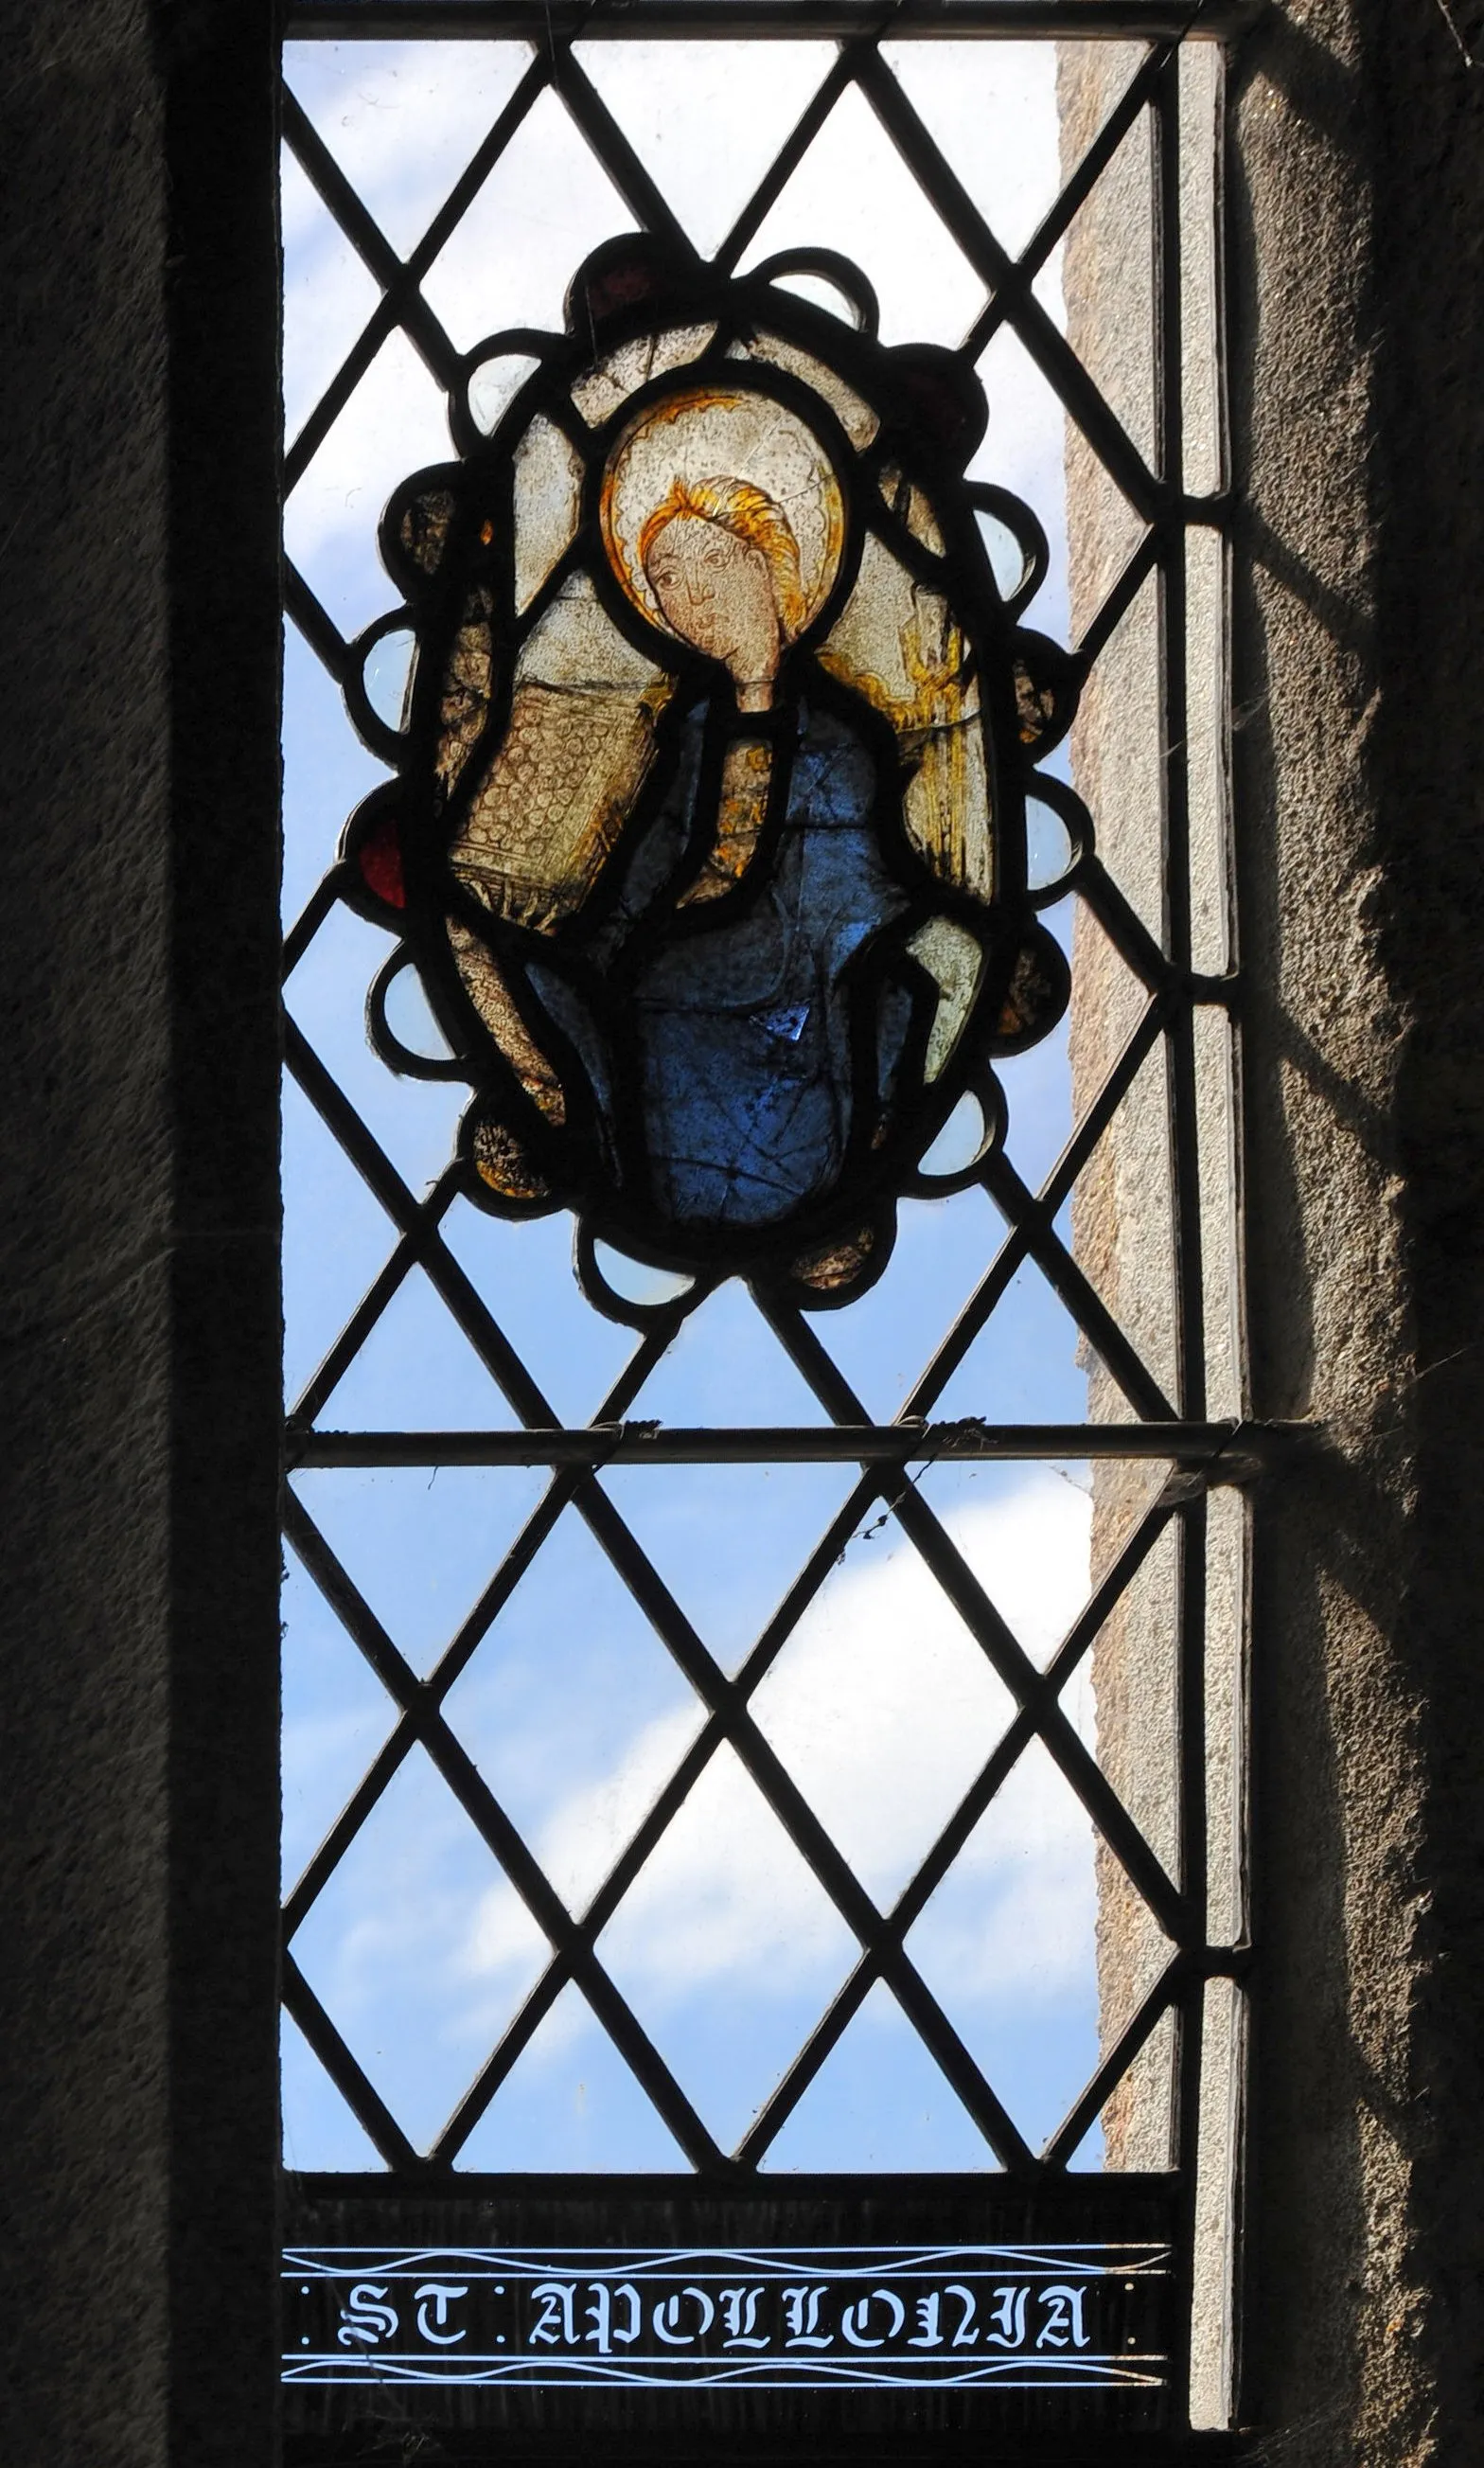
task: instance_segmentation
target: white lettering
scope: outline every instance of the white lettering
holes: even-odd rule
[[[450,2301],[465,2297],[468,2293],[467,2285],[429,2282],[416,2289],[415,2299],[418,2305],[418,2328],[423,2338],[437,2344],[452,2344],[466,2339],[466,2329],[445,2330]],[[430,2308],[433,2319],[428,2319]]]
[[[1063,2348],[1069,2344],[1079,2349],[1086,2347],[1089,2342],[1084,2326],[1084,2285],[1054,2284],[1039,2291],[1039,2300],[1047,2316],[1036,2342],[1038,2348],[1047,2347]]]
[[[691,2345],[709,2329],[715,2318],[715,2307],[709,2295],[696,2286],[689,2286],[656,2304],[653,2310],[652,2322],[655,2337],[667,2346]],[[700,2314],[695,2330],[682,2331],[682,2307],[686,2299],[692,2299]]]
[[[576,2339],[573,2313],[576,2284],[548,2281],[536,2286],[531,2294],[541,2310],[530,2335],[533,2343],[559,2344],[574,2344]]]
[[[1005,2348],[1017,2348],[1024,2342],[1026,2308],[1029,2291],[1026,2287],[1001,2286],[994,2290],[994,2301],[991,2308],[991,2322],[997,2326],[987,2331],[986,2339]]]
[[[841,2326],[846,2339],[854,2347],[877,2350],[901,2332],[905,2317],[904,2304],[893,2292],[878,2288],[844,2310]],[[893,2317],[888,2328],[879,2337],[869,2336],[867,2328],[872,2306],[879,2303],[886,2305]]]
[[[757,2310],[763,2291],[759,2286],[724,2288],[719,2294],[719,2302],[728,2335],[723,2343],[728,2348],[764,2349],[769,2344],[766,2335],[756,2335]]]
[[[823,2349],[833,2344],[833,2334],[820,2334],[818,2326],[820,2301],[829,2293],[827,2287],[808,2287],[797,2285],[785,2289],[783,2297],[784,2311],[791,2335],[785,2344],[790,2348],[802,2347]]]
[[[338,2342],[348,2347],[356,2344],[374,2346],[396,2336],[399,2326],[399,2318],[395,2307],[385,2301],[389,2293],[386,2286],[360,2282],[351,2290],[346,2304],[341,2310]]]

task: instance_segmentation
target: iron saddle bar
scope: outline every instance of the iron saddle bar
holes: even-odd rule
[[[566,38],[636,39],[747,36],[922,39],[988,36],[1061,35],[1109,40],[1235,39],[1261,16],[1267,0],[899,0],[884,23],[880,0],[287,0],[284,28],[285,37],[377,40],[480,35],[546,43]]]
[[[1248,1482],[1315,1434],[1310,1424],[1236,1421],[998,1425],[971,1419],[957,1422],[802,1427],[689,1428],[634,1420],[584,1427],[408,1432],[288,1429],[286,1458],[291,1469],[400,1466],[604,1466],[611,1464],[928,1463],[939,1460],[1165,1459],[1215,1483]]]

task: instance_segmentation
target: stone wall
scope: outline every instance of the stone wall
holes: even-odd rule
[[[1221,978],[1234,959],[1225,714],[1225,559],[1219,529],[1203,523],[1185,532],[1181,600],[1162,604],[1151,571],[1094,661],[1071,742],[1073,775],[1095,818],[1098,853],[1121,898],[1162,948],[1179,931],[1176,858],[1171,858],[1163,746],[1170,736],[1183,806],[1191,965]],[[1238,1416],[1244,1405],[1236,1209],[1236,1045],[1221,1005],[1198,1011],[1184,1060],[1192,1101],[1182,1128],[1199,1193],[1185,1245],[1201,1262],[1194,1364],[1180,1362],[1173,1143],[1176,1051],[1161,1038],[1140,1069],[1074,1190],[1074,1251],[1171,1404],[1193,1418]],[[1181,1608],[1189,1592],[1204,1627],[1211,1940],[1231,1946],[1246,1934],[1243,1857],[1246,1519],[1240,1499],[1221,1490],[1187,1503],[1165,1528],[1096,1640],[1093,1674],[1100,1761],[1172,1876],[1180,1874]],[[1069,338],[1147,465],[1162,469],[1154,212],[1160,160],[1153,112],[1145,107],[1069,231],[1062,273]],[[1217,190],[1221,124],[1221,54],[1203,44],[1187,46],[1179,60],[1178,295],[1182,310],[1181,446],[1186,490],[1206,498],[1222,489]],[[1225,1983],[1213,1983],[1203,2001],[1201,2099],[1193,2130],[1200,2153],[1193,2408],[1199,2425],[1226,2425],[1233,2404],[1229,2322],[1244,2003]],[[1070,1045],[1076,1119],[1092,1105],[1139,1024],[1150,995],[1088,907],[1078,904]],[[1072,636],[1086,635],[1141,538],[1143,524],[1079,427],[1068,422],[1066,444]],[[1100,2037],[1108,2051],[1153,1988],[1174,1951],[1113,1855],[1100,1843],[1097,1860]],[[1165,2019],[1114,2091],[1102,2116],[1108,2166],[1164,2168],[1176,2158],[1177,2091],[1175,2018]],[[1064,172],[1073,172],[1141,65],[1141,46],[1063,46],[1059,77]],[[1093,1467],[1093,1575],[1100,1582],[1165,1485],[1191,1488],[1174,1465],[1102,1462]],[[1100,1360],[1088,1353],[1089,1410],[1094,1420],[1124,1421],[1134,1409]],[[1161,644],[1183,627],[1184,712],[1162,709]]]
[[[268,2468],[274,2414],[276,1709],[276,706],[274,165],[268,0],[32,0],[7,11],[0,103],[4,270],[0,285],[0,612],[7,1125],[4,1143],[5,1639],[0,1785],[7,1936],[0,2172],[7,2355],[0,2425],[11,2468]]]
[[[1272,24],[1251,47],[1235,96],[1239,449],[1246,479],[1236,633],[1244,925],[1255,990],[1247,1029],[1254,1392],[1266,1412],[1317,1415],[1331,1443],[1310,1474],[1265,1503],[1260,1530],[1257,1682],[1259,1927],[1266,1953],[1253,2093],[1251,2409],[1265,2422],[1320,2420],[1309,2442],[1314,2459],[1469,2461],[1478,2449],[1481,2289],[1481,1835],[1476,1386],[1480,1327],[1479,908],[1481,705],[1475,670],[1484,571],[1477,281],[1484,184],[1484,85],[1464,67],[1437,11],[1321,9]]]
[[[1176,1377],[1167,1069],[1157,1049],[1140,1073],[1074,1188],[1073,1251],[1168,1396]],[[1071,742],[1073,779],[1094,816],[1100,857],[1144,924],[1159,938],[1163,916],[1158,605],[1152,576],[1092,667]],[[1152,212],[1153,158],[1149,113],[1134,126],[1069,232],[1062,267],[1070,341],[1141,453],[1153,459],[1155,424]],[[1176,1534],[1168,1530],[1099,1636],[1092,1656],[1100,1760],[1167,1867],[1176,1869]],[[1076,903],[1071,1052],[1074,1120],[1092,1105],[1138,1025],[1149,996],[1090,912]],[[1080,641],[1117,582],[1144,528],[1078,426],[1066,425],[1071,637]],[[1153,1985],[1169,1949],[1124,1871],[1100,1841],[1097,1870],[1101,2040],[1109,2048]],[[1172,2160],[1173,2034],[1161,2027],[1114,2094],[1103,2119],[1109,2166],[1164,2168]],[[1058,70],[1063,173],[1073,172],[1141,62],[1143,47],[1123,43],[1062,47]],[[1093,1466],[1093,1581],[1099,1583],[1160,1488],[1168,1469],[1107,1461]],[[1092,1419],[1124,1421],[1132,1409],[1099,1360],[1084,1347]]]
[[[1259,1492],[1253,1529],[1254,1977],[1238,2409],[1263,2457],[1345,2468],[1472,2462],[1479,2448],[1481,1892],[1478,1468],[1480,974],[1471,930],[1481,906],[1479,623],[1484,587],[1477,281],[1484,201],[1484,92],[1436,10],[1321,5],[1268,12],[1236,58],[1225,166],[1234,256],[1229,327],[1237,512],[1231,578],[1236,909],[1243,963],[1244,1184],[1252,1411],[1316,1423],[1321,1446]],[[1153,1307],[1164,1289],[1157,1091],[1123,1118],[1075,1223],[1081,1250],[1126,1316]],[[1148,786],[1138,767],[1154,641],[1137,615],[1080,719],[1073,757],[1110,863],[1137,906]],[[1070,332],[1136,401],[1128,308],[1140,205],[1127,180],[1067,253]],[[1151,1724],[1159,1763],[1168,1604],[1145,1598],[1114,1624],[1098,1653],[1099,1722],[1112,1770],[1136,1789]],[[1081,948],[1073,1063],[1085,1089],[1119,1031],[1117,973],[1094,941]],[[1084,614],[1107,577],[1107,492],[1076,448],[1069,455],[1076,603]],[[1096,125],[1115,63],[1083,54],[1062,72],[1068,150]],[[1102,1954],[1109,2023],[1137,1948],[1112,1879],[1105,1876]],[[1131,2157],[1157,2136],[1156,2086],[1135,2084],[1111,2119],[1111,2140]],[[1223,1507],[1218,1591],[1228,1624],[1242,1595],[1240,1516]],[[1214,1050],[1201,1068],[1203,1120],[1219,1149],[1224,1068]],[[1106,1483],[1096,1504],[1104,1552],[1128,1503]],[[1212,1770],[1217,1806],[1240,1799],[1241,1777]],[[1214,2405],[1223,2370],[1208,2354],[1197,2380]],[[1241,1393],[1220,1361],[1212,1410]],[[1221,964],[1215,932],[1197,965]]]

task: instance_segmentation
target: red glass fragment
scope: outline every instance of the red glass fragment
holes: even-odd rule
[[[357,852],[357,860],[363,879],[372,892],[389,906],[401,910],[407,903],[397,818],[388,816],[377,824],[363,839]]]

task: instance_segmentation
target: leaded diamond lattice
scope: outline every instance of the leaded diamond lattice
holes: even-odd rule
[[[794,2167],[869,2173],[880,2139],[869,2114],[801,2146],[811,2100],[840,2102],[874,2031],[909,2049],[945,2120],[916,2173],[995,2174],[1032,2190],[1097,2165],[1097,2134],[1144,2067],[1166,2082],[1167,2145],[1110,2143],[1109,2171],[1189,2179],[1206,1983],[1241,1971],[1242,1950],[1208,1921],[1202,1621],[1209,1487],[1251,1461],[1231,1391],[1208,1386],[1211,1229],[1223,1203],[1201,1038],[1225,1038],[1236,975],[1193,911],[1193,766],[1202,760],[1193,572],[1229,512],[1220,462],[1185,468],[1201,331],[1191,310],[1189,151],[1212,107],[1178,21],[1147,10],[1123,34],[1120,79],[1006,245],[991,175],[932,103],[915,14],[833,9],[789,28],[743,9],[730,37],[789,54],[762,129],[704,185],[704,147],[638,107],[637,27],[613,12],[334,4],[299,10],[285,64],[283,128],[295,214],[344,263],[343,327],[298,337],[285,456],[292,916],[285,942],[291,1373],[285,1535],[317,1602],[308,1652],[356,1656],[362,1771],[286,1892],[285,2005],[347,2112],[342,2161],[430,2198],[521,2163],[603,2169],[584,2145],[565,2162],[538,2113],[537,2058],[581,2033],[636,2132],[637,2165],[724,2192]],[[718,1282],[651,1279],[597,1314],[573,1283],[559,1223],[491,1228],[450,1147],[459,1087],[396,1080],[363,1046],[344,988],[369,985],[391,947],[349,908],[334,835],[379,771],[331,721],[327,684],[374,702],[376,487],[439,456],[438,404],[462,394],[480,333],[559,317],[460,306],[508,232],[514,298],[531,179],[561,165],[575,256],[616,230],[647,230],[735,271],[788,246],[832,147],[866,133],[942,247],[957,350],[989,374],[1012,347],[1058,406],[1099,539],[1072,538],[1073,656],[1083,687],[1117,686],[1131,611],[1156,608],[1150,894],[1116,851],[1052,849],[1048,913],[1074,964],[1074,1108],[1031,1056],[1005,1071],[1010,1131],[943,1200],[912,1202],[883,1285],[832,1321]],[[1120,2000],[1104,1979],[1102,2034],[1074,2085],[968,2014],[952,1954],[1012,1792],[1051,1804],[1130,1950]],[[870,1654],[857,1590],[874,1568],[910,1610],[945,1716],[883,1688],[876,1773],[933,1721],[939,1788],[877,1841],[841,1805],[825,1715]],[[1061,254],[1112,183],[1143,188],[1152,244],[1149,423],[1098,380],[1098,355],[1057,311]],[[703,1977],[709,1941],[749,1926],[777,1979],[750,2070],[718,2005],[710,2055],[688,2043],[644,1948],[663,1924]],[[1100,1740],[1087,1677],[1113,1623],[1162,1624],[1168,1691],[1157,1789]],[[480,1846],[474,1932],[489,1996],[442,2011],[405,1899],[441,1832]],[[1035,1503],[1059,1480],[1095,1495],[1092,1576],[1058,1592],[1047,1508],[1044,1603],[998,1594],[994,1517],[1012,1480]],[[1096,1230],[1130,1145],[1156,1125],[1161,1165],[1142,1187],[1162,1307],[1129,1298]],[[418,1999],[447,2097],[435,2122],[384,2047],[368,1963]],[[449,151],[417,144],[422,25],[447,41],[477,31]],[[399,41],[405,134],[355,133],[333,96],[370,74],[367,35]],[[333,553],[316,475],[362,405],[361,543]],[[305,1258],[292,1252],[295,1175],[340,1194]],[[753,1901],[705,1849],[747,1807]],[[376,1880],[338,1937],[324,1916],[357,1859]],[[598,1634],[618,1692],[601,1706],[592,1684]],[[981,478],[996,477],[993,382]]]

